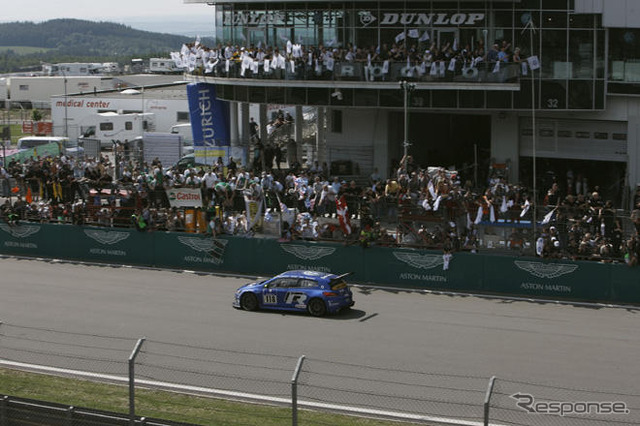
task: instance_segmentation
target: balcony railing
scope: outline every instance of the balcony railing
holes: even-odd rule
[[[252,64],[248,66],[242,62],[226,61],[217,61],[193,69],[190,74],[220,78],[313,81],[393,82],[403,80],[430,83],[499,83],[519,83],[523,68],[521,63],[480,63],[474,66],[464,65],[459,61],[439,61],[431,63],[411,64],[387,61],[368,64],[364,62],[336,62],[332,64],[311,64],[301,61],[287,61],[277,66]]]

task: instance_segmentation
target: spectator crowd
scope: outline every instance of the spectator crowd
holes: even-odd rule
[[[487,49],[482,40],[462,45],[457,40],[438,45],[429,39],[428,34],[409,31],[398,35],[394,41],[375,46],[356,46],[351,43],[338,46],[335,41],[314,46],[283,40],[282,46],[257,44],[245,46],[229,43],[208,47],[198,41],[182,45],[181,52],[172,52],[171,57],[177,67],[191,73],[242,78],[256,78],[333,79],[338,66],[349,65],[349,71],[338,76],[345,77],[354,77],[352,64],[362,64],[362,77],[368,80],[389,78],[393,64],[400,64],[405,68],[403,78],[440,78],[452,75],[460,75],[468,79],[477,78],[479,71],[496,74],[506,67],[513,69],[513,73],[527,74],[529,69],[535,69],[539,66],[536,57],[523,58],[520,48],[512,48],[511,43],[505,40],[498,40]]]
[[[635,201],[636,208],[627,219],[619,216],[611,201],[601,199],[598,189],[562,194],[557,182],[552,185],[536,207],[529,188],[508,182],[498,169],[491,171],[484,190],[478,190],[457,172],[438,167],[420,167],[410,155],[402,159],[385,180],[375,170],[369,177],[349,181],[330,175],[326,164],[298,165],[280,169],[272,161],[261,160],[259,169],[238,166],[232,158],[226,165],[221,158],[211,167],[179,169],[165,166],[157,160],[147,163],[121,157],[116,149],[113,163],[107,154],[95,159],[79,159],[63,156],[30,159],[21,163],[13,161],[0,169],[0,173],[7,198],[0,208],[3,221],[17,227],[21,221],[31,221],[135,227],[142,232],[157,230],[184,231],[187,227],[185,210],[170,206],[166,190],[173,188],[200,189],[202,197],[200,230],[215,236],[222,234],[249,235],[260,231],[260,224],[277,223],[281,239],[338,240],[347,244],[408,246],[441,249],[447,252],[466,250],[474,252],[481,248],[482,231],[496,226],[514,230],[504,247],[524,252],[527,239],[540,257],[624,261],[631,265],[637,264],[640,247],[640,188]],[[539,213],[538,235],[534,242],[528,235],[535,210]],[[261,221],[247,216],[249,201],[258,202]]]

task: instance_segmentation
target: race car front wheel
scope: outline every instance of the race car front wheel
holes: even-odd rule
[[[249,311],[253,311],[257,309],[258,307],[258,301],[255,295],[251,293],[246,293],[242,295],[240,302],[242,309]]]
[[[323,316],[326,314],[326,306],[323,300],[319,299],[315,298],[317,299],[312,299],[308,304],[307,308],[310,315],[318,317]]]

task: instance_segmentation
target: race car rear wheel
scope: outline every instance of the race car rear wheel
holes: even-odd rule
[[[307,309],[310,315],[318,317],[323,316],[325,315],[327,310],[324,301],[320,299],[316,298],[315,299],[311,299],[308,304]]]
[[[258,301],[256,296],[252,293],[246,293],[242,295],[240,302],[242,309],[249,311],[253,311],[257,309],[258,307]]]

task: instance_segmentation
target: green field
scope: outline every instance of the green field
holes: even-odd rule
[[[14,52],[19,55],[26,55],[36,53],[44,53],[55,49],[39,47],[23,46],[0,46],[0,53],[2,53],[10,50]]]
[[[136,415],[166,420],[207,425],[281,426],[291,425],[291,409],[221,400],[138,388],[136,392]],[[86,408],[109,411],[124,414],[128,413],[128,387],[24,372],[0,368],[0,394]],[[399,425],[399,422],[389,422],[299,409],[299,425],[336,426],[382,426]]]

